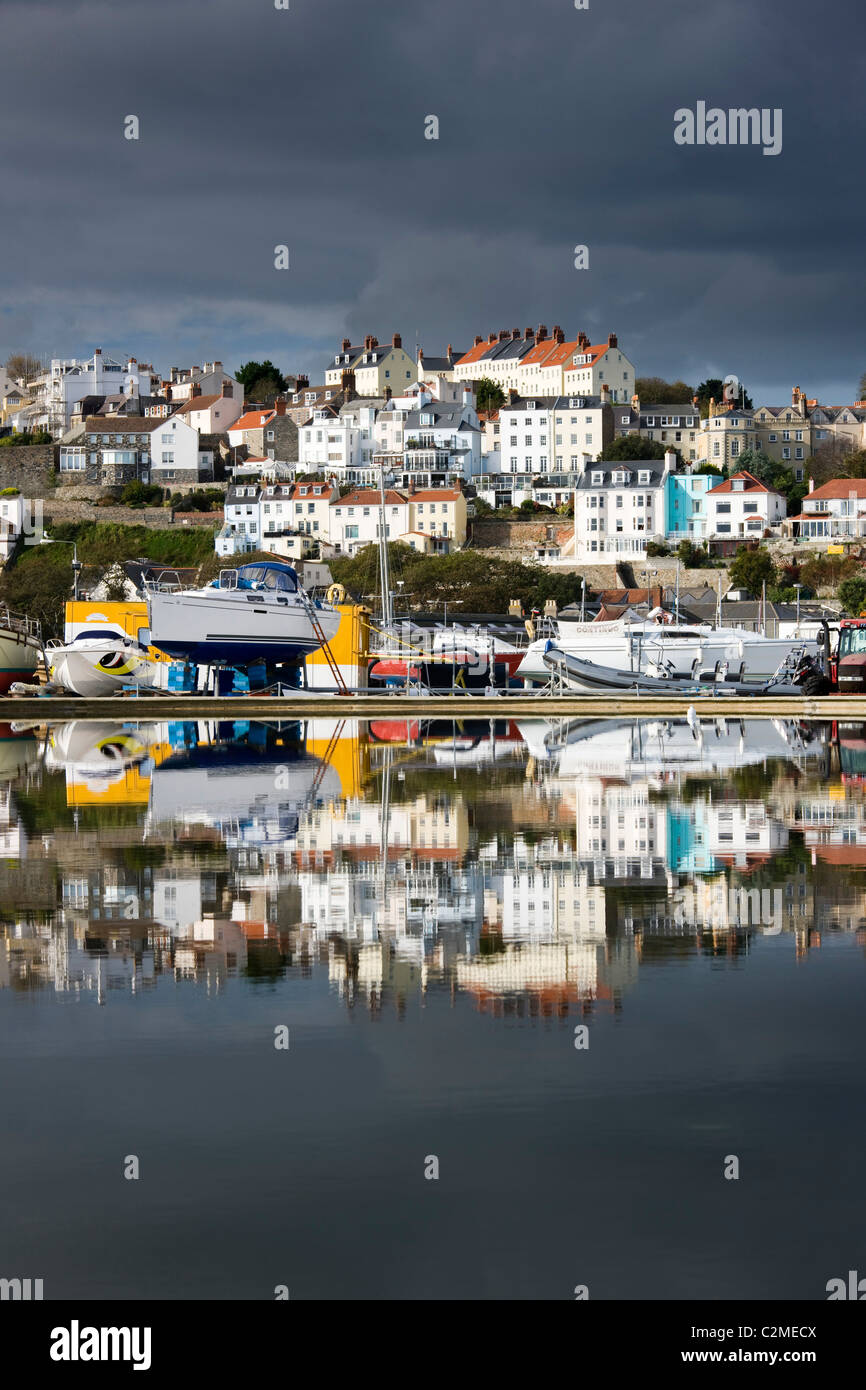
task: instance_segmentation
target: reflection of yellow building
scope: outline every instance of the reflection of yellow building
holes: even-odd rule
[[[369,739],[366,726],[355,720],[322,719],[308,721],[306,728],[306,751],[331,767],[337,772],[340,780],[342,799],[349,800],[360,797],[370,775]]]

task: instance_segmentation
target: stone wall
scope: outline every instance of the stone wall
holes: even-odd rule
[[[475,548],[493,548],[532,551],[536,545],[545,543],[548,538],[548,528],[552,528],[555,543],[564,544],[573,534],[574,525],[571,519],[552,515],[540,518],[519,519],[473,518],[468,523],[470,541]]]
[[[99,507],[78,500],[68,499],[59,492],[46,497],[44,505],[45,524],[64,522],[115,523],[130,526],[146,526],[152,529],[163,529],[172,526],[189,525],[219,527],[223,521],[222,513],[177,513],[173,515],[170,509],[157,507],[132,508],[119,505]]]
[[[43,497],[54,491],[48,479],[56,464],[55,445],[37,445],[0,447],[0,488],[17,486],[24,496],[34,498]]]

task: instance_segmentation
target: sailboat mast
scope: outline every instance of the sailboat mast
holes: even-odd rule
[[[380,542],[380,575],[382,590],[382,612],[383,624],[386,629],[390,629],[392,622],[392,611],[389,566],[385,516],[386,512],[385,499],[384,464],[381,464],[379,472],[380,506],[380,522],[379,526]]]

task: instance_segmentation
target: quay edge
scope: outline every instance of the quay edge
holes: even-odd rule
[[[692,705],[700,717],[779,717],[821,720],[866,718],[866,695],[833,695],[812,697],[779,697],[597,696],[544,696],[516,693],[497,697],[435,696],[430,697],[320,694],[310,697],[179,695],[86,698],[72,697],[9,697],[0,702],[0,721],[45,724],[74,720],[127,722],[196,719],[249,719],[253,720],[331,718],[375,719],[387,716],[437,719],[598,718],[628,716],[634,718],[682,718]]]

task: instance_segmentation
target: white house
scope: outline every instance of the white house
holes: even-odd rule
[[[834,479],[818,488],[813,488],[803,500],[801,514],[786,519],[785,530],[803,539],[816,541],[851,540],[866,536],[866,479]]]
[[[664,461],[608,462],[591,462],[582,473],[575,488],[574,559],[579,562],[590,560],[605,563],[604,557],[631,560],[645,558],[647,541],[664,538],[666,527],[667,476],[675,465],[676,455],[668,451]]]
[[[228,381],[223,384],[221,392],[205,395],[195,386],[190,397],[174,414],[188,423],[202,434],[217,434],[227,432],[243,413],[243,392],[241,387],[237,391],[234,384]]]
[[[73,359],[51,359],[44,388],[49,430],[56,435],[64,433],[69,427],[74,406],[88,396],[124,395],[136,397],[157,395],[157,379],[151,368],[131,357],[119,360],[103,354],[98,347],[89,360]]]
[[[351,555],[363,547],[377,542],[380,534],[380,489],[356,488],[345,496],[335,498],[330,505],[330,540],[342,553]],[[386,538],[393,541],[405,535],[410,529],[410,503],[408,498],[396,490],[386,489],[385,494],[385,518]]]
[[[224,509],[224,526],[217,535],[215,547],[218,554],[225,556],[259,548],[261,537],[260,529],[261,523],[260,501],[261,489],[257,483],[245,483],[231,486],[227,491]]]
[[[371,448],[369,431],[364,439],[364,431],[359,425],[359,410],[348,408],[345,414],[329,405],[316,407],[310,420],[298,429],[298,450],[299,470],[332,473],[345,478],[361,463],[363,446]]]
[[[199,431],[182,417],[173,416],[168,419],[155,422],[151,431],[151,453],[149,473],[149,482],[159,484],[166,484],[176,481],[190,481],[212,476],[212,452],[199,450]]]
[[[707,491],[705,498],[706,537],[729,538],[760,538],[765,530],[783,521],[786,514],[786,499],[779,493],[769,488],[748,472],[744,470]]]
[[[570,394],[584,393],[590,395],[599,395],[606,386],[614,403],[629,402],[634,392],[635,382],[635,367],[618,345],[618,335],[611,333],[606,343],[592,345],[585,334],[580,334],[577,345],[563,374],[563,392]]]
[[[303,482],[294,484],[279,483],[264,487],[259,502],[261,514],[260,535],[269,548],[276,537],[290,533],[307,535],[314,541],[328,541],[330,537],[331,502],[339,498],[339,491],[333,483]]]

